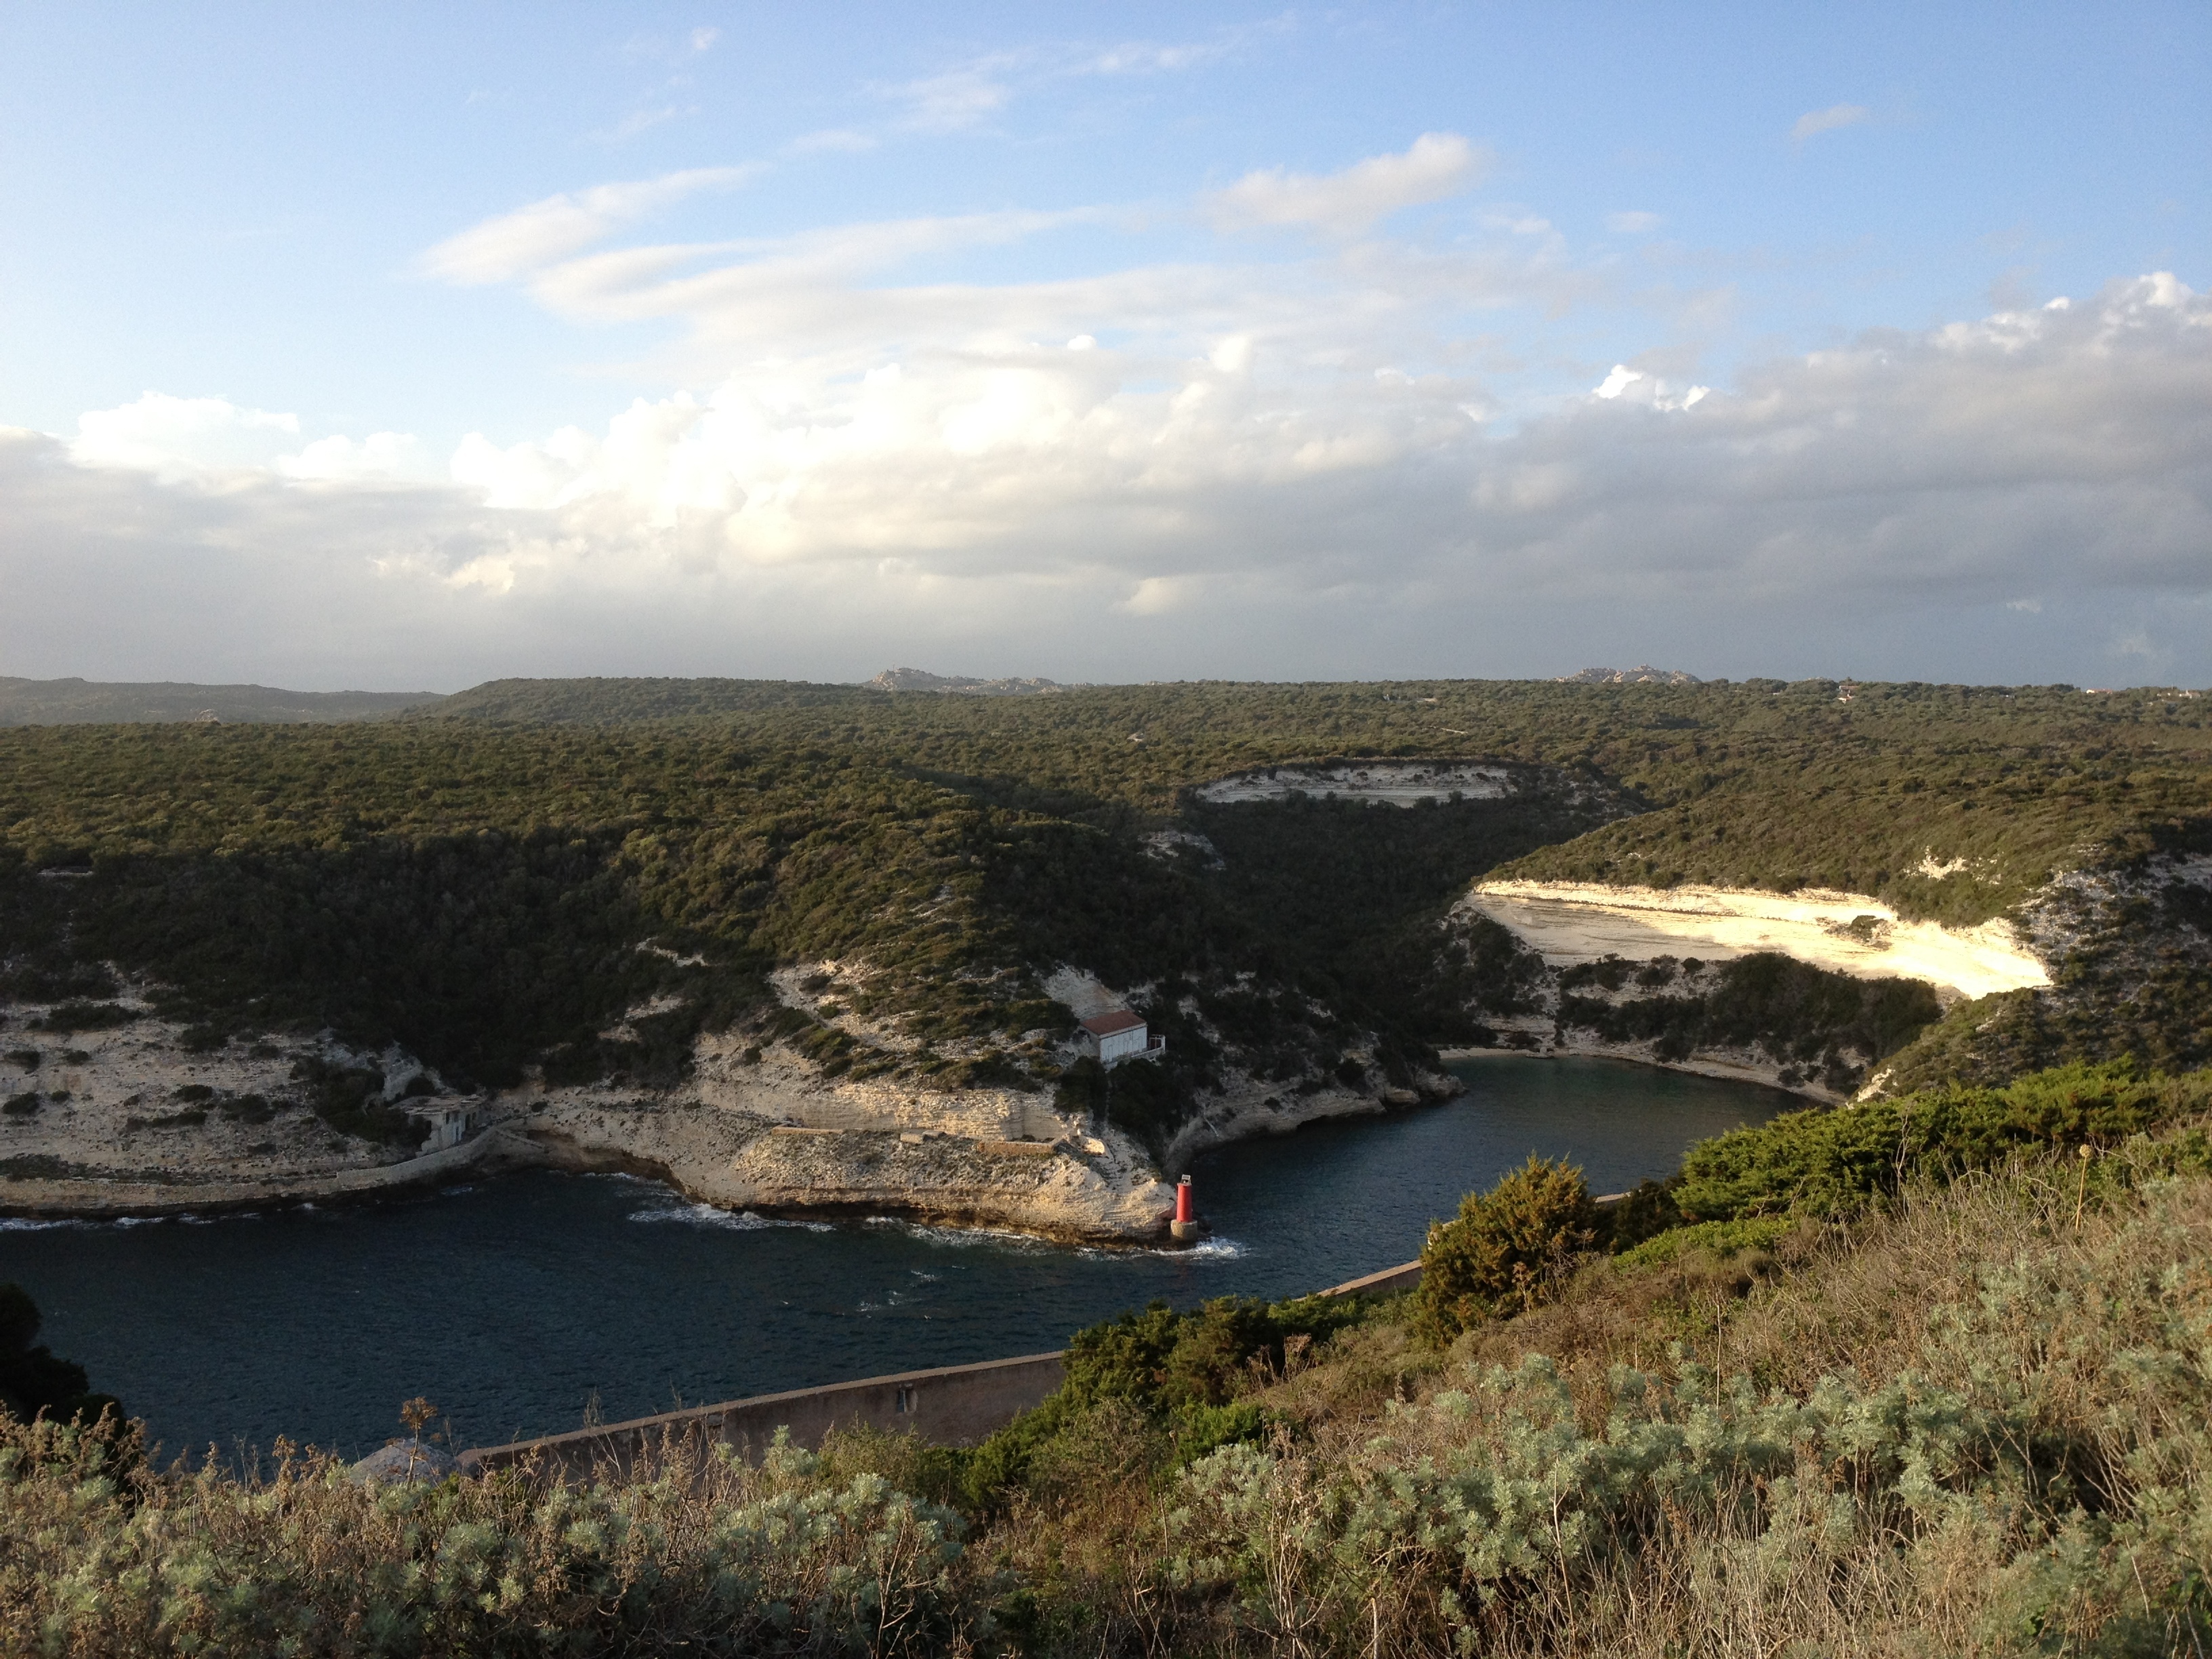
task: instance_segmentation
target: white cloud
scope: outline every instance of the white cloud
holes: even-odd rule
[[[696,105],[665,104],[635,110],[611,126],[592,135],[605,143],[617,143],[668,122],[699,113]]]
[[[436,477],[436,465],[426,447],[412,434],[381,431],[360,441],[341,434],[325,437],[306,445],[297,454],[277,458],[274,468],[279,476],[295,480],[334,483],[388,479],[421,479]]]
[[[1616,398],[1632,385],[1644,379],[1640,373],[1628,368],[1624,365],[1615,364],[1601,384],[1595,388],[1593,396],[1605,399]]]
[[[1375,156],[1333,174],[1307,175],[1275,169],[1252,173],[1215,196],[1210,203],[1217,220],[1228,224],[1313,227],[1339,236],[1358,236],[1396,210],[1459,194],[1476,183],[1491,164],[1490,154],[1455,133],[1422,134],[1404,154]]]
[[[1608,402],[1616,400],[1667,411],[1681,411],[1695,406],[1711,394],[1711,387],[1694,384],[1678,395],[1672,392],[1668,382],[1616,363],[1604,380],[1591,393],[1594,398]]]
[[[143,469],[172,480],[232,469],[270,466],[298,439],[299,423],[295,415],[243,408],[219,398],[181,398],[149,391],[131,404],[82,415],[70,453],[80,465]]]
[[[1608,229],[1618,234],[1634,235],[1646,234],[1656,229],[1663,222],[1662,216],[1657,213],[1643,210],[1626,210],[1608,215],[1605,222]]]
[[[401,434],[313,437],[293,416],[162,393],[83,416],[72,440],[0,435],[0,658],[12,672],[362,682],[434,684],[513,672],[708,672],[860,677],[892,660],[1021,662],[1060,678],[1559,672],[1609,654],[1723,673],[1814,672],[1846,654],[1855,672],[2094,679],[2112,641],[2144,640],[2186,678],[2212,671],[2212,304],[2167,273],[2115,283],[2100,294],[1753,364],[1718,391],[1687,383],[1694,357],[1666,341],[1532,398],[1501,391],[1489,367],[1516,352],[1486,313],[1557,311],[1598,291],[1610,254],[1582,266],[1549,222],[1519,210],[1434,246],[1373,236],[1120,269],[1094,266],[1029,281],[945,280],[945,256],[1114,228],[1121,217],[1096,206],[842,224],[748,242],[630,246],[608,240],[623,223],[725,177],[717,173],[600,187],[488,221],[425,258],[458,280],[509,280],[559,315],[586,322],[661,320],[672,392],[558,432],[477,432],[441,458]],[[1280,222],[1357,228],[1469,173],[1472,148],[1440,138],[1325,179],[1269,174],[1247,194]]]
[[[1838,104],[1825,109],[1802,114],[1791,129],[1791,139],[1801,143],[1810,137],[1863,123],[1869,118],[1870,111],[1864,106],[1850,104]]]
[[[1240,37],[1233,33],[1225,33],[1210,41],[1174,44],[1130,41],[1104,48],[1079,59],[1076,72],[1106,76],[1114,76],[1182,72],[1221,60],[1234,51]]]
[[[427,273],[459,284],[485,284],[510,280],[545,263],[573,254],[607,236],[618,227],[704,191],[733,188],[758,175],[758,164],[690,169],[648,179],[611,183],[560,194],[483,222],[436,245],[422,256],[420,265]]]
[[[987,655],[1066,676],[1541,672],[1624,645],[1654,644],[1700,672],[1808,672],[1844,649],[1858,672],[2095,680],[2115,641],[2169,677],[2212,678],[2212,303],[2154,276],[2070,306],[1863,340],[1755,368],[1691,408],[1652,373],[1620,366],[1614,398],[1582,399],[1500,437],[1465,416],[1469,382],[1426,371],[1311,380],[1281,343],[1232,331],[1178,360],[1011,343],[993,352],[921,351],[857,376],[799,364],[747,368],[703,395],[639,401],[600,428],[509,445],[472,437],[453,459],[455,485],[293,483],[320,445],[254,478],[165,483],[159,445],[125,467],[70,465],[54,441],[21,433],[1,442],[1,650],[15,672],[239,674],[322,683],[374,659],[386,683],[510,672],[736,672],[858,676],[902,655],[958,665]],[[103,662],[53,659],[53,640],[109,640]],[[228,404],[160,429],[252,421]],[[193,399],[140,410],[139,441]]]
[[[141,471],[169,483],[192,483],[205,487],[235,488],[270,476],[306,483],[435,477],[441,470],[423,446],[411,434],[380,431],[359,441],[337,434],[301,444],[301,423],[296,415],[242,407],[219,398],[181,398],[149,391],[131,404],[80,415],[77,435],[68,444],[70,459],[81,466]]]
[[[714,45],[720,37],[720,29],[711,26],[701,26],[693,29],[688,38],[693,53],[704,53]]]
[[[996,54],[964,67],[915,80],[889,89],[888,95],[906,106],[905,125],[916,131],[943,135],[974,128],[1005,106],[1014,94],[1004,72],[1014,66],[1013,58]]]

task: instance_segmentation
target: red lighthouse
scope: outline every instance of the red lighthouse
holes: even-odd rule
[[[1177,1183],[1175,1213],[1170,1224],[1171,1237],[1178,1243],[1190,1242],[1199,1237],[1203,1227],[1195,1212],[1191,1176],[1184,1174]]]

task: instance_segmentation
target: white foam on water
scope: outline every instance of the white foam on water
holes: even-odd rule
[[[897,1230],[921,1242],[955,1248],[989,1246],[1016,1249],[1027,1253],[1046,1253],[1062,1248],[1033,1236],[1008,1229],[973,1227],[959,1228],[915,1222],[906,1218],[889,1216],[872,1216],[866,1218],[864,1225]]]
[[[1210,1237],[1191,1245],[1147,1246],[1127,1249],[1082,1248],[1078,1253],[1088,1258],[1111,1260],[1136,1255],[1171,1260],[1234,1261],[1247,1255],[1247,1247],[1230,1238]]]
[[[100,1224],[76,1218],[49,1218],[32,1217],[0,1218],[0,1231],[35,1231],[75,1228],[89,1228]]]
[[[816,1232],[835,1231],[833,1223],[767,1218],[750,1212],[728,1212],[708,1204],[673,1201],[666,1205],[640,1209],[629,1214],[628,1220],[641,1223],[674,1223],[728,1231],[748,1231],[776,1229],[795,1229]]]

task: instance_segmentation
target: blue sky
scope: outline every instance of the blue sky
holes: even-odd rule
[[[1704,673],[2203,684],[2212,677],[2211,14],[2203,6],[2025,7],[4,7],[0,21],[0,672],[452,688],[498,673],[707,672],[858,678],[888,663],[1074,678],[1542,674],[1644,659]]]

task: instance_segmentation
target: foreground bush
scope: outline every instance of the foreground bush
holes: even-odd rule
[[[431,1485],[359,1485],[331,1460],[283,1458],[270,1477],[238,1480],[215,1468],[160,1477],[136,1468],[131,1431],[0,1419],[0,1652],[92,1656],[199,1653],[251,1655],[897,1654],[945,1651],[964,1640],[959,1516],[902,1495],[873,1473],[830,1479],[817,1458],[782,1444],[756,1470],[728,1456],[672,1446],[633,1474],[582,1486],[537,1483],[527,1474]]]
[[[2062,1166],[1915,1197],[1853,1249],[1758,1291],[1741,1316],[1753,1328],[1732,1355],[1751,1368],[1726,1376],[1676,1348],[1658,1372],[1585,1363],[1573,1384],[1552,1358],[1446,1370],[1436,1392],[1329,1444],[1229,1447],[1193,1468],[1169,1503],[1176,1554],[1166,1575],[1206,1643],[1224,1650],[1658,1654],[2189,1654],[2212,1647],[2212,1181],[2154,1179],[2073,1221],[2078,1192]],[[1865,1368],[1819,1369],[1841,1349]]]
[[[1486,1193],[1467,1195],[1455,1218],[1431,1224],[1421,1255],[1423,1279],[1413,1298],[1415,1328],[1431,1340],[1447,1342],[1468,1327],[1489,1319],[1511,1316],[1538,1304],[1548,1284],[1597,1237],[1598,1213],[1579,1170],[1534,1157],[1522,1168],[1504,1177]]]

